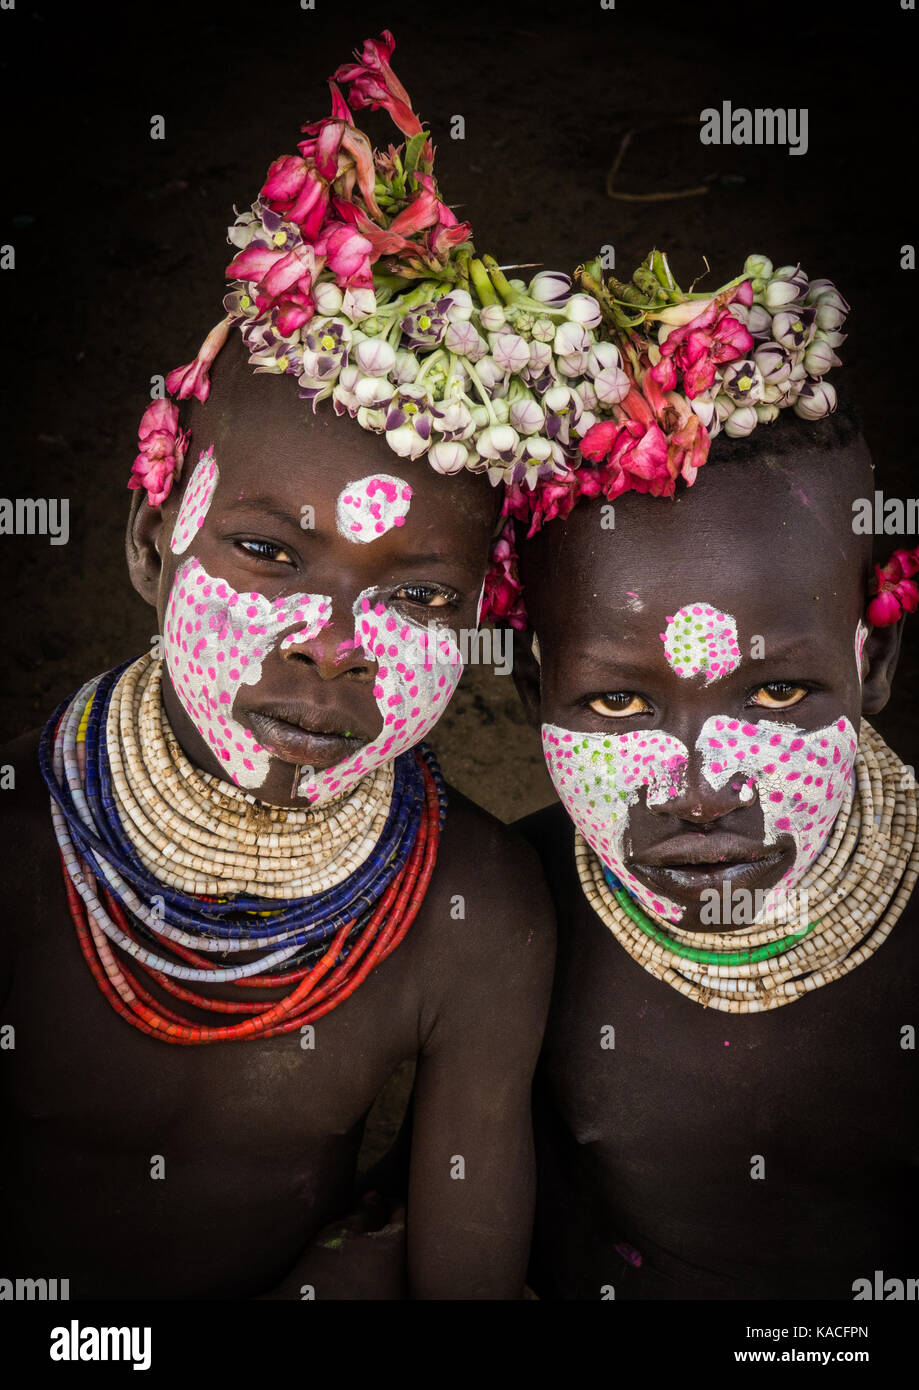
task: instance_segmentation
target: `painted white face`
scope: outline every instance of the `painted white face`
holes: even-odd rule
[[[175,691],[202,738],[208,742],[233,782],[251,791],[264,784],[272,756],[232,714],[239,688],[259,683],[265,658],[271,651],[314,639],[332,620],[332,599],[329,595],[300,593],[272,599],[256,592],[239,593],[225,581],[211,576],[193,555],[178,568],[167,604],[164,639],[166,665]],[[412,622],[394,608],[374,601],[375,589],[359,593],[353,606],[354,636],[339,645],[339,653],[359,647],[378,667],[373,693],[384,723],[380,735],[354,755],[319,773],[304,772],[297,793],[313,804],[322,804],[346,794],[367,774],[423,739],[441,717],[462,674],[463,662],[451,631]],[[376,474],[345,489],[337,501],[340,526],[343,505],[369,533],[350,537],[370,542],[406,519],[412,490],[402,479]],[[202,454],[184,495],[170,543],[175,553],[182,553],[197,535],[207,514],[219,479],[212,449]]]
[[[765,845],[775,844],[781,835],[791,835],[796,851],[792,864],[772,893],[777,896],[795,887],[817,857],[831,830],[844,800],[857,751],[857,733],[845,716],[812,733],[780,721],[761,720],[754,724],[725,713],[705,720],[694,746],[702,777],[714,791],[732,784],[741,803],[758,797],[763,816]],[[630,855],[629,818],[644,789],[647,807],[665,807],[669,800],[685,793],[690,750],[677,738],[662,729],[632,730],[624,734],[578,732],[547,724],[542,729],[544,755],[556,790],[576,826],[601,859],[645,907],[666,920],[679,921],[685,909],[640,882],[627,868],[626,859]],[[669,646],[664,633],[665,656],[677,675],[702,677],[709,683],[741,663],[734,621],[714,604],[687,604],[668,624],[680,626]],[[776,897],[768,896],[760,915],[767,916],[775,906]],[[685,628],[687,617],[702,620],[700,636],[694,620],[688,633]]]
[[[336,520],[339,532],[353,543],[368,543],[380,537],[393,528],[403,526],[409,510],[412,493],[411,485],[394,475],[372,474],[347,485],[337,499]]]

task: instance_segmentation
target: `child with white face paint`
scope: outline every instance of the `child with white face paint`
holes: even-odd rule
[[[913,1199],[896,1155],[919,1142],[914,1074],[896,1043],[901,1020],[909,1017],[919,954],[914,887],[919,866],[915,779],[867,722],[886,702],[900,638],[897,626],[871,626],[866,616],[871,542],[851,531],[852,500],[874,486],[866,446],[845,417],[804,434],[800,420],[777,424],[753,445],[716,440],[708,464],[674,502],[630,493],[617,499],[615,533],[602,526],[601,502],[584,501],[517,547],[531,634],[521,634],[516,660],[519,685],[541,738],[559,803],[522,823],[549,874],[559,921],[559,964],[537,1083],[538,1206],[531,1282],[543,1298],[647,1298],[849,1298],[870,1271],[906,1269],[912,1252],[901,1223]]]
[[[252,373],[242,341],[231,337],[217,361],[209,401],[186,406],[187,462],[176,487],[156,503],[137,494],[127,543],[133,584],[158,613],[152,654],[89,683],[45,732],[44,768],[54,796],[53,824],[72,895],[51,898],[52,939],[69,943],[75,920],[87,965],[43,951],[41,974],[16,962],[24,1033],[37,993],[56,1011],[79,1008],[82,1064],[64,1079],[49,1060],[33,1080],[53,1115],[57,1158],[86,1151],[86,1124],[69,1125],[63,1113],[101,1117],[93,1149],[103,1155],[86,1208],[97,1238],[82,1239],[71,1200],[41,1176],[22,1206],[32,1227],[36,1204],[87,1255],[59,1254],[86,1293],[125,1288],[138,1296],[300,1298],[307,1283],[322,1297],[518,1297],[522,1291],[532,1211],[529,1092],[551,980],[553,919],[531,849],[443,783],[430,752],[419,749],[449,703],[464,666],[457,635],[477,628],[499,497],[483,475],[440,476],[423,460],[398,460],[383,439],[326,410],[312,411],[282,375]],[[398,1194],[379,1177],[369,1228],[387,1233],[324,1244],[326,1224],[350,1210],[363,1123],[383,1084],[404,1058],[417,1064],[408,1220],[390,1220]],[[168,1132],[170,1164],[185,1174],[151,1210],[148,1191],[110,1158],[128,1130],[140,1153],[158,1153]],[[443,1156],[462,1148],[470,1179],[444,1192]],[[136,1268],[124,1258],[124,1221],[152,1257]],[[22,1267],[29,1267],[29,1231],[22,1228]],[[49,1158],[37,1154],[35,1173],[53,1173]],[[117,1203],[122,1219],[113,1228],[103,1215]],[[176,1120],[174,1095],[191,1097]]]

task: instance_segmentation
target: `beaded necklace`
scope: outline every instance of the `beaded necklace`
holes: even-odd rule
[[[643,910],[578,832],[574,845],[579,880],[590,905],[636,962],[654,976],[704,1006],[731,1013],[755,1013],[779,1007],[844,976],[875,953],[897,922],[919,877],[919,845],[916,792],[905,775],[904,764],[867,722],[862,721],[854,778],[829,840],[797,887],[800,894],[806,888],[811,920],[801,929],[789,931],[787,924],[761,923],[749,932],[688,932]]]
[[[297,1029],[341,1004],[404,937],[419,909],[431,878],[447,805],[444,784],[432,751],[423,744],[393,760],[340,802],[302,811],[266,806],[187,763],[163,714],[160,695],[161,663],[146,655],[90,681],[60,706],[42,732],[39,755],[61,856],[68,902],[85,960],[111,1006],[134,1027],[165,1041],[187,1045],[276,1035]],[[250,1015],[241,1022],[223,1026],[200,1025],[156,999],[112,947],[117,946],[168,994],[210,1014]],[[197,981],[244,988],[286,987],[281,1000],[215,999],[186,988]],[[255,950],[259,957],[228,966],[227,956]],[[285,885],[284,858],[295,866]],[[205,882],[211,893],[186,891]]]

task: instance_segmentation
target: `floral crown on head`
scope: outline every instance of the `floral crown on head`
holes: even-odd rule
[[[488,612],[522,629],[527,623],[515,564],[513,519],[528,521],[530,536],[555,516],[567,517],[581,496],[613,499],[629,491],[672,497],[679,479],[690,486],[707,459],[712,439],[722,430],[731,437],[747,437],[757,426],[774,422],[782,409],[791,408],[804,419],[816,420],[837,409],[836,391],[825,374],[840,362],[834,350],[846,339],[841,330],[850,306],[828,279],[810,280],[799,264],[775,268],[766,255],[749,255],[741,274],[713,293],[680,290],[664,254],[653,249],[628,283],[606,276],[600,259],[578,268],[573,280],[596,301],[600,314],[596,332],[585,332],[578,360],[567,359],[580,375],[569,383],[578,398],[579,439],[560,468],[536,478],[514,467],[509,475],[504,512],[509,519],[493,551],[493,566],[486,588]]]
[[[386,30],[332,75],[332,116],[304,127],[298,152],[274,160],[251,210],[238,216],[227,237],[237,250],[225,273],[234,285],[224,301],[226,316],[211,332],[194,360],[166,376],[166,391],[177,400],[208,397],[210,367],[233,326],[239,327],[255,371],[290,374],[314,409],[325,397],[367,429],[383,434],[396,455],[413,459],[423,456],[441,474],[485,471],[494,485],[505,481],[511,468],[521,468],[529,483],[566,468],[571,450],[595,417],[584,411],[572,384],[579,378],[582,346],[602,315],[593,296],[572,293],[569,277],[544,273],[530,281],[508,280],[492,256],[477,257],[468,223],[460,222],[440,196],[434,175],[434,148],[390,62],[395,42]],[[146,487],[152,506],[163,502],[181,471],[189,434],[179,429],[177,405],[158,399],[146,410],[129,487]],[[405,137],[404,144],[379,151],[355,125],[350,108],[385,109]]]

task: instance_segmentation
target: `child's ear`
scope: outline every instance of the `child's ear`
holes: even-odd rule
[[[162,537],[164,520],[161,508],[149,506],[145,489],[137,489],[132,498],[126,533],[126,555],[131,581],[136,591],[150,604],[156,608],[162,565],[158,547]]]
[[[541,723],[540,710],[540,668],[532,649],[532,633],[514,630],[514,647],[513,678],[530,724],[538,729]]]
[[[862,713],[870,716],[883,709],[889,700],[892,681],[898,660],[905,616],[895,624],[872,627],[865,643],[863,655],[867,659],[868,667],[863,679],[862,692]]]

